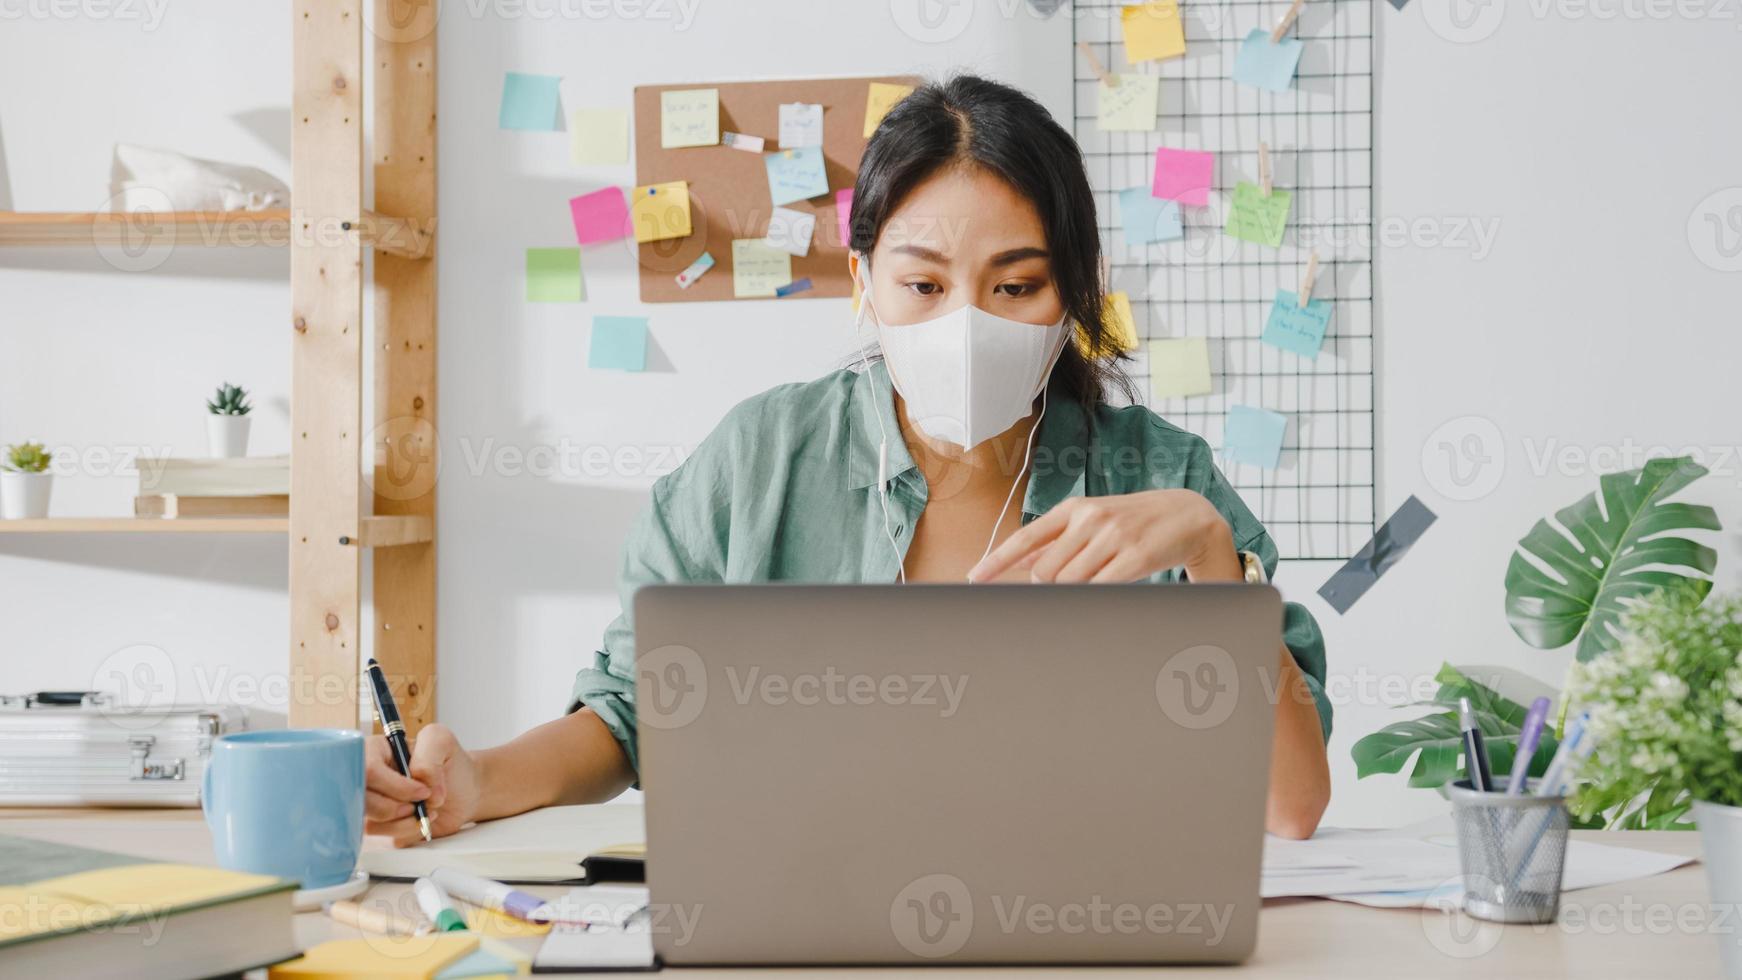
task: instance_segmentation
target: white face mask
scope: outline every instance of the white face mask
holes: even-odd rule
[[[1065,318],[1052,325],[1037,325],[999,317],[969,304],[930,320],[902,326],[885,326],[872,310],[870,284],[862,279],[861,322],[868,314],[875,322],[879,341],[893,384],[905,401],[909,417],[927,436],[971,450],[1025,418],[1044,386],[1068,336]]]

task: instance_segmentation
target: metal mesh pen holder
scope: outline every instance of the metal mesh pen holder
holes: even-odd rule
[[[1458,780],[1446,786],[1453,803],[1461,866],[1465,884],[1464,911],[1477,918],[1504,923],[1548,923],[1557,918],[1568,835],[1569,819],[1564,796],[1536,797],[1530,785],[1522,795],[1473,791],[1468,780]]]

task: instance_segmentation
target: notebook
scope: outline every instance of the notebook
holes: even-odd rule
[[[655,965],[651,928],[655,925],[685,930],[695,925],[687,916],[670,923],[655,920],[649,910],[649,892],[645,886],[597,885],[574,888],[549,904],[557,922],[535,956],[533,967],[536,972],[557,972],[571,970],[652,970]]]
[[[480,949],[480,940],[463,932],[448,932],[415,936],[393,936],[373,935],[366,938],[328,941],[309,949],[303,956],[271,968],[268,980],[431,980]]]
[[[292,905],[293,881],[214,868],[152,862],[130,856],[18,837],[0,836],[0,958],[7,976],[111,976],[122,963],[129,980],[231,974],[296,956]]]
[[[428,875],[437,867],[447,867],[510,883],[540,883],[577,881],[583,878],[582,862],[592,854],[645,840],[641,806],[609,804],[542,808],[508,818],[474,824],[453,835],[411,847],[394,849],[383,840],[370,839],[359,863],[372,877],[407,880]]]

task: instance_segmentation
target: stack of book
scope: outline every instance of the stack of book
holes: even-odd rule
[[[290,461],[288,456],[265,457],[140,459],[137,465],[140,483],[135,503],[136,517],[281,517],[287,515],[290,484]]]

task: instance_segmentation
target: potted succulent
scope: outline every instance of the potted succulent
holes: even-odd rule
[[[53,457],[41,443],[25,443],[9,446],[6,451],[4,461],[0,463],[0,518],[9,519],[45,518],[48,514],[53,475],[47,471]]]
[[[245,457],[251,419],[250,414],[252,407],[248,402],[248,392],[243,388],[226,382],[218,387],[212,398],[207,401],[208,414],[208,438],[211,455],[220,458]]]

